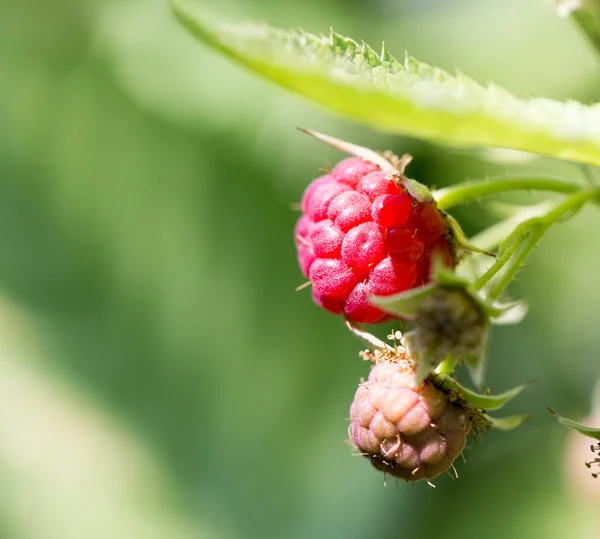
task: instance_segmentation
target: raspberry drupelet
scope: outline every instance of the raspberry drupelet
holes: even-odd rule
[[[388,318],[384,312],[368,303],[368,295],[393,295],[422,285],[430,281],[430,269],[435,252],[449,268],[455,265],[455,254],[450,231],[444,216],[432,201],[419,201],[410,194],[400,180],[383,171],[376,165],[357,157],[350,157],[340,162],[332,172],[314,180],[306,189],[301,201],[302,215],[296,224],[295,239],[300,267],[305,276],[311,280],[313,300],[326,310],[337,314],[344,313],[352,321],[364,323],[376,323]]]

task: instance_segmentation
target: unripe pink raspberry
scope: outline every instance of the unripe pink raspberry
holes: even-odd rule
[[[451,402],[450,398],[429,379],[414,388],[416,376],[412,366],[405,357],[397,356],[393,358],[380,358],[372,368],[368,380],[359,386],[350,410],[350,423],[349,431],[352,441],[364,456],[368,458],[376,468],[392,476],[412,482],[422,479],[429,480],[448,470],[465,445],[473,420],[469,410],[456,402]]]
[[[455,266],[455,253],[450,230],[443,215],[432,201],[420,201],[413,197],[400,181],[391,177],[376,165],[354,156],[340,162],[331,173],[316,179],[305,190],[301,204],[303,214],[296,225],[295,237],[301,271],[312,281],[314,301],[320,306],[337,314],[342,313],[353,322],[374,323],[390,317],[369,303],[368,295],[393,295],[429,282],[432,259],[437,254],[448,267]]]

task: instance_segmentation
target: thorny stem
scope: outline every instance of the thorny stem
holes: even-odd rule
[[[432,193],[440,209],[445,210],[455,206],[473,201],[486,196],[520,190],[531,190],[548,191],[569,194],[582,190],[579,185],[562,180],[536,177],[516,177],[512,178],[501,177],[467,182],[437,190]]]
[[[518,226],[514,230],[503,243],[503,247],[494,264],[474,282],[474,288],[477,290],[482,289],[506,264],[519,248],[522,242],[522,238],[527,234],[529,229],[537,218],[532,218],[522,223]]]
[[[517,251],[515,256],[508,262],[504,273],[493,286],[487,295],[488,301],[493,302],[499,297],[513,279],[524,263],[530,253],[542,237],[546,229],[541,227],[535,227],[526,237],[523,243]]]
[[[506,240],[501,248],[498,259],[490,269],[476,281],[475,288],[480,289],[486,284],[502,269],[504,270],[500,278],[496,281],[487,294],[487,301],[492,304],[502,293],[513,279],[533,249],[549,227],[561,219],[576,213],[587,202],[598,198],[600,194],[600,189],[584,189],[574,194],[543,216],[533,218],[520,224]]]
[[[483,230],[474,236],[469,238],[469,242],[475,245],[482,250],[489,251],[496,249],[502,242],[507,234],[514,230],[517,226],[529,219],[546,214],[554,206],[548,200],[535,206],[524,206],[509,217]]]

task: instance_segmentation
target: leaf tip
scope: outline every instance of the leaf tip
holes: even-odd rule
[[[486,416],[492,423],[491,427],[498,430],[507,431],[513,430],[532,418],[534,414],[524,414],[518,415],[505,417],[501,418],[492,417],[488,415]]]
[[[547,407],[547,409],[554,417],[559,418],[560,418],[560,415],[552,409],[549,407]]]

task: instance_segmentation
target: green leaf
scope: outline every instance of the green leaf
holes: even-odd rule
[[[588,427],[567,418],[562,416],[550,408],[548,409],[557,419],[560,423],[584,435],[597,440],[600,440],[600,428]]]
[[[499,430],[506,431],[511,430],[519,426],[524,422],[528,420],[532,417],[530,414],[525,414],[521,415],[516,415],[499,418],[490,417],[489,415],[486,415],[486,418],[490,420],[492,424],[491,427]]]
[[[533,382],[529,382],[516,387],[498,395],[480,394],[466,388],[453,378],[447,375],[437,374],[435,379],[442,390],[455,392],[469,404],[477,409],[490,410],[498,409],[514,398]]]
[[[487,348],[489,337],[489,330],[484,333],[483,341],[480,344],[480,348],[477,353],[473,353],[465,356],[464,360],[474,385],[478,388],[481,388],[484,382],[486,370]]]
[[[505,305],[493,304],[499,308],[500,313],[495,317],[491,318],[491,322],[496,325],[512,325],[520,323],[524,318],[528,311],[528,304],[522,300],[520,301],[514,301]]]
[[[299,30],[285,31],[254,23],[232,24],[212,23],[206,15],[204,6],[192,0],[171,0],[173,11],[181,23],[204,43],[222,52],[258,74],[346,116],[385,131],[413,136],[455,146],[485,147],[490,146],[517,149],[596,165],[600,165],[600,105],[586,106],[575,101],[561,102],[540,98],[521,100],[494,84],[484,87],[460,73],[455,76],[406,56],[400,63],[383,48],[380,54],[368,46],[332,32],[326,36],[313,35]]]

